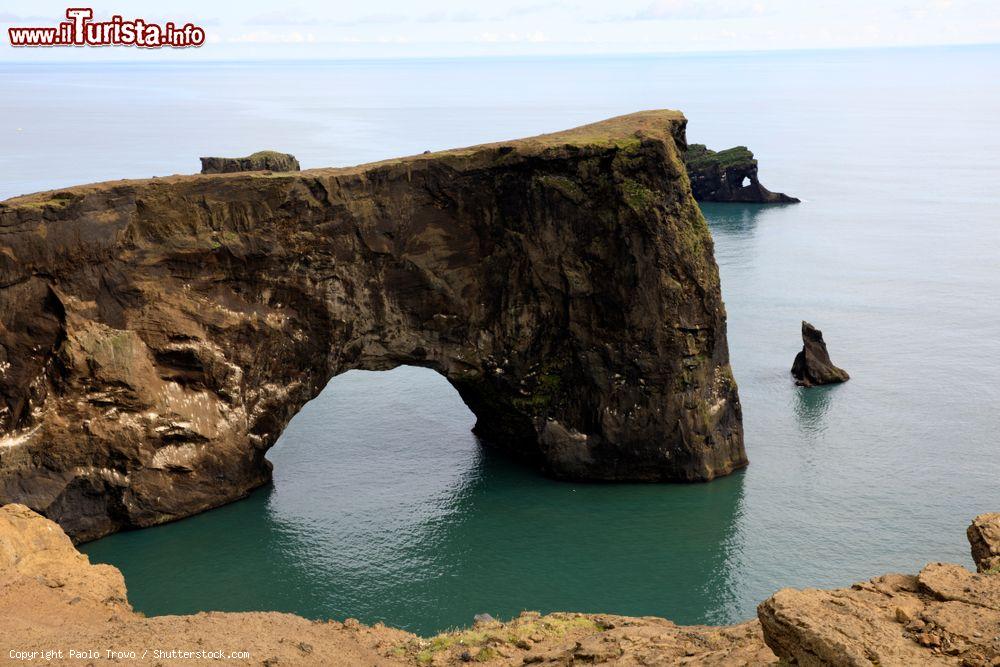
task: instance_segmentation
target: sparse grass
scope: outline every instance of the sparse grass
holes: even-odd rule
[[[538,177],[538,181],[547,188],[555,190],[559,192],[568,199],[576,203],[582,202],[585,198],[585,194],[580,188],[578,184],[568,177],[557,175],[542,175]]]
[[[573,631],[591,632],[604,630],[603,626],[591,618],[575,614],[552,614],[545,616],[527,613],[507,623],[499,623],[442,633],[427,640],[418,646],[401,646],[393,648],[392,655],[400,656],[410,652],[417,664],[431,664],[437,655],[452,650],[466,652],[477,662],[488,662],[502,657],[496,647],[505,645],[512,647],[533,637],[545,639],[560,638]]]
[[[638,213],[642,213],[652,207],[655,202],[656,197],[654,192],[636,180],[629,178],[625,178],[622,182],[621,186],[622,194],[627,204]]]
[[[754,161],[753,153],[746,146],[738,146],[720,151],[714,151],[701,144],[689,144],[688,149],[684,155],[684,161],[691,169],[700,169],[716,165],[723,169],[728,167]]]
[[[262,159],[267,158],[283,158],[287,157],[287,154],[276,151],[270,150],[264,150],[253,153],[248,157],[253,158],[258,158]]]
[[[560,368],[554,362],[543,365],[535,377],[535,387],[528,396],[519,396],[512,400],[515,406],[530,411],[537,411],[547,409],[559,393],[562,386],[562,379],[559,374]]]
[[[499,655],[495,649],[487,646],[480,649],[473,659],[477,662],[487,662],[495,659],[499,657]]]
[[[40,193],[36,195],[30,195],[17,201],[17,206],[21,208],[31,208],[35,209],[50,208],[65,208],[82,197],[71,192],[63,191],[51,192]]]

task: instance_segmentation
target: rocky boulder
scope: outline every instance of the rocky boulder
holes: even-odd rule
[[[695,199],[699,201],[713,202],[768,203],[796,203],[801,200],[782,193],[771,192],[760,183],[758,177],[758,163],[753,154],[746,146],[740,146],[720,151],[712,151],[702,144],[690,144],[684,154],[684,161]]]
[[[795,379],[797,385],[805,387],[845,382],[850,378],[849,374],[832,363],[821,331],[817,329],[807,322],[803,320],[801,332],[803,343],[803,349],[799,352],[794,360],[791,372]]]
[[[989,572],[1000,573],[1000,513],[990,513],[977,516],[967,530],[967,534],[971,547],[972,557],[977,566],[979,572]]]
[[[260,151],[245,157],[235,158],[213,157],[201,157],[201,174],[213,174],[252,171],[295,172],[300,170],[300,166],[296,158],[290,154],[273,151]]]
[[[994,640],[1000,633],[1000,577],[973,574],[959,565],[936,563],[926,566],[917,576],[889,574],[843,589],[829,591],[783,589],[758,606],[758,615],[767,645],[783,660],[804,666],[875,665],[946,665],[985,666],[1000,664],[1000,645]]]
[[[1000,574],[975,574],[960,565],[931,562],[917,575],[887,574],[842,590],[782,589],[757,607],[766,644],[784,661],[805,666],[858,666],[961,665],[965,667],[983,667],[1000,665]],[[981,570],[984,541],[995,545],[998,514],[978,516],[969,529],[969,539]]]

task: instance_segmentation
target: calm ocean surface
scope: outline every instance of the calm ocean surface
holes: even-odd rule
[[[134,606],[150,614],[272,608],[322,618],[378,620],[424,633],[470,622],[478,611],[506,617],[525,609],[656,614],[684,623],[731,622],[753,616],[756,603],[782,586],[838,586],[888,571],[913,571],[931,559],[970,563],[964,528],[975,514],[1000,507],[1000,81],[1000,47],[704,56],[186,65],[0,65],[0,197],[89,181],[196,172],[200,154],[240,155],[266,148],[293,152],[305,167],[339,165],[546,132],[644,108],[681,108],[689,117],[689,139],[719,148],[746,143],[760,157],[765,185],[803,198],[797,207],[704,206],[715,238],[729,320],[732,361],[743,398],[749,469],[706,485],[582,485],[554,482],[483,451],[469,430],[475,420],[451,387],[432,371],[410,368],[339,376],[295,418],[269,456],[275,465],[275,484],[238,503],[170,525],[110,537],[84,547],[92,558],[123,569]],[[843,386],[805,390],[794,387],[787,372],[798,348],[802,318],[823,329],[833,356],[854,378]]]

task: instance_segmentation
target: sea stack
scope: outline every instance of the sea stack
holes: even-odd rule
[[[739,146],[719,151],[708,149],[704,144],[689,144],[682,157],[690,180],[693,194],[697,201],[704,202],[765,203],[798,203],[800,199],[778,192],[773,192],[764,187],[758,180],[758,162],[751,151],[745,146]]]
[[[833,364],[828,353],[823,337],[822,332],[806,321],[802,321],[802,331],[803,347],[794,360],[791,372],[795,378],[797,385],[806,387],[844,382],[851,378],[847,372]]]

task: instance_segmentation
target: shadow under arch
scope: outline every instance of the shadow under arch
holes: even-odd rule
[[[237,610],[272,609],[317,618],[355,617],[370,624],[379,621],[424,634],[471,623],[473,614],[486,611],[502,618],[528,609],[662,615],[682,623],[729,621],[734,587],[726,571],[734,547],[743,486],[741,472],[709,485],[577,484],[552,480],[481,443],[470,431],[474,417],[445,379],[426,368],[400,367],[388,372],[350,372],[338,377],[292,421],[271,455],[275,465],[274,485],[251,495],[248,499],[174,524],[119,534],[84,546],[92,558],[121,567],[136,608],[151,614],[196,612],[204,609]]]

